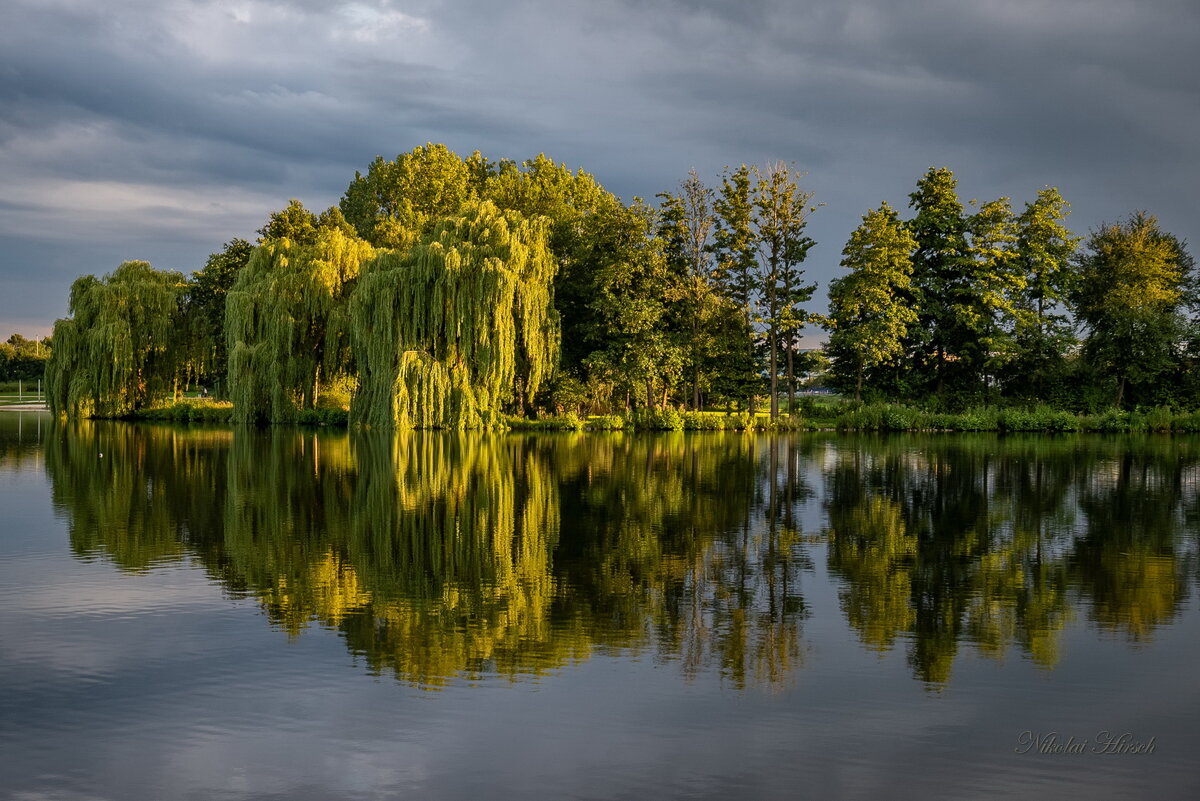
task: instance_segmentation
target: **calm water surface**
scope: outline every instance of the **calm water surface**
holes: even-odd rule
[[[1200,798],[1200,621],[1200,438],[1145,437],[621,435],[392,435],[57,422],[36,413],[2,413],[0,434],[0,799],[126,799],[1157,798]],[[1102,754],[1101,731],[1120,739]]]

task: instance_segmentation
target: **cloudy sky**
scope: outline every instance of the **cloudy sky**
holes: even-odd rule
[[[335,203],[358,168],[432,140],[460,152],[523,160],[540,152],[589,172],[626,199],[674,188],[692,167],[712,183],[726,165],[784,160],[807,172],[806,183],[826,205],[813,216],[809,273],[824,286],[837,273],[841,247],[865,210],[884,200],[903,208],[917,178],[934,164],[955,170],[963,200],[1010,196],[1018,208],[1045,185],[1057,185],[1074,207],[1070,223],[1078,233],[1141,208],[1157,215],[1166,229],[1200,244],[1196,194],[1200,179],[1200,6],[1198,0],[739,0],[461,0],[4,0],[0,26],[0,332],[45,333],[66,308],[68,286],[79,273],[107,273],[125,259],[145,259],[162,268],[192,271],[231,237],[251,238],[268,214],[295,196],[316,210]]]

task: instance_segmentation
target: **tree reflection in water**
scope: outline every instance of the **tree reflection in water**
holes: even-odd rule
[[[848,619],[866,645],[885,651],[903,637],[914,676],[936,687],[947,682],[960,643],[968,643],[984,654],[1001,657],[1014,645],[1043,668],[1055,667],[1061,631],[1078,609],[1101,627],[1140,641],[1174,617],[1186,596],[1196,557],[1195,508],[1199,478],[1196,443],[1183,437],[1016,437],[931,435],[887,438],[842,437],[831,443],[825,498],[830,569],[843,579],[841,602]]]
[[[691,677],[714,671],[733,686],[777,686],[794,679],[804,659],[805,582],[815,556],[825,556],[847,621],[867,648],[884,654],[902,645],[915,677],[935,688],[947,683],[960,646],[999,658],[1015,649],[1045,669],[1056,666],[1062,630],[1075,614],[1139,643],[1176,615],[1196,574],[1198,449],[1189,439],[1163,437],[757,436],[734,433],[643,435],[514,435],[231,430],[81,422],[47,424],[44,455],[56,506],[67,518],[73,552],[87,560],[101,555],[129,572],[194,559],[231,593],[257,598],[272,624],[294,638],[314,623],[337,631],[372,671],[431,688],[464,678],[538,675],[597,653],[646,654]],[[824,521],[805,532],[800,520],[815,509]]]

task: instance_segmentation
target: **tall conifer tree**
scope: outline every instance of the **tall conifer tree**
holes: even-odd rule
[[[844,385],[854,386],[855,400],[861,400],[869,376],[874,369],[897,360],[904,354],[904,338],[918,317],[911,305],[912,252],[916,249],[916,241],[893,209],[884,202],[877,210],[869,210],[843,250],[841,265],[852,272],[831,282],[829,291],[830,307],[828,326],[831,332],[828,348],[834,359],[834,370]]]
[[[760,384],[758,360],[755,353],[754,320],[754,300],[759,287],[751,169],[745,164],[724,175],[713,206],[716,217],[712,247],[716,258],[716,277],[720,293],[742,311],[740,325],[728,333],[733,339],[728,350],[731,357],[724,366],[729,389],[746,399],[750,412],[754,413],[754,400]]]
[[[1035,200],[1027,204],[1017,219],[1017,268],[1021,274],[1021,287],[1017,301],[1014,334],[1014,359],[1006,383],[1010,392],[1020,397],[1047,399],[1047,392],[1063,377],[1064,355],[1074,340],[1072,324],[1065,310],[1075,276],[1072,262],[1080,239],[1065,226],[1064,221],[1069,213],[1069,206],[1056,188],[1047,187],[1039,191]]]
[[[949,168],[930,168],[918,182],[916,190],[910,196],[910,205],[917,213],[907,225],[917,244],[913,254],[913,277],[914,299],[919,310],[919,319],[911,329],[909,347],[922,389],[931,389],[941,396],[946,388],[950,361],[958,356],[956,352],[962,332],[960,323],[965,293],[971,289],[967,283],[970,259],[967,247],[967,221],[956,192],[956,180]]]
[[[811,205],[813,193],[799,188],[796,173],[781,163],[774,163],[761,170],[756,169],[753,199],[756,238],[760,261],[760,292],[763,302],[763,321],[766,325],[769,351],[770,410],[773,419],[779,415],[778,390],[780,347],[785,360],[789,411],[794,401],[795,351],[798,346],[800,332],[809,320],[801,305],[811,300],[816,284],[804,282],[801,265],[815,242],[805,234],[808,214],[816,208]]]

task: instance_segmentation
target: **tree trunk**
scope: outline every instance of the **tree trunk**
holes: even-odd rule
[[[749,368],[748,403],[748,410],[752,419],[755,413],[755,393],[754,386],[757,377],[754,368],[754,357],[753,328],[750,319],[750,310],[748,305],[746,308],[746,320],[748,328],[748,362]]]
[[[777,348],[776,326],[773,322],[770,328],[771,343],[770,362],[770,389],[771,393],[770,402],[770,415],[772,420],[777,419],[779,413],[778,402],[778,374],[777,363],[778,359]]]
[[[768,306],[770,317],[769,333],[770,341],[770,414],[772,421],[777,420],[779,411],[778,406],[778,318],[779,314],[778,301],[775,284],[777,266],[772,259],[768,290]]]
[[[944,351],[940,343],[936,349],[936,383],[935,392],[940,399],[944,393],[944,372],[945,358]]]
[[[698,345],[699,337],[699,318],[698,309],[699,303],[693,310],[692,325],[692,349],[693,371],[693,410],[700,411],[699,371],[699,349]]]
[[[789,416],[793,413],[795,406],[795,389],[794,366],[794,349],[790,344],[786,351],[787,357],[787,379],[788,405],[787,409]]]

